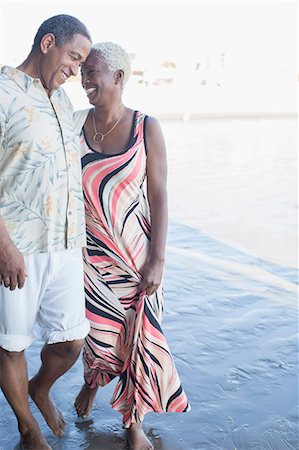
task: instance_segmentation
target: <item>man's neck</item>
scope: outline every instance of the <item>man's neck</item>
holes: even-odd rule
[[[33,78],[39,78],[42,84],[42,78],[40,73],[39,66],[40,66],[38,56],[33,53],[30,53],[24,62],[22,63],[18,66],[15,68],[23,72],[29,76]],[[51,92],[43,86],[48,96],[50,96]]]
[[[22,62],[19,66],[15,67],[19,70],[32,77],[33,78],[40,78],[40,76],[38,68],[38,62],[35,60],[37,59],[34,55],[30,53],[26,60]]]

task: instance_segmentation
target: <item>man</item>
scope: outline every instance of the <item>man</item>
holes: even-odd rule
[[[17,69],[2,66],[0,77],[1,100],[0,113],[0,287],[0,385],[17,418],[23,448],[33,450],[50,449],[29,409],[28,391],[42,413],[48,425],[58,437],[64,434],[65,421],[50,397],[49,391],[54,382],[74,364],[78,357],[90,325],[85,317],[81,249],[85,244],[85,230],[83,201],[81,189],[81,175],[79,143],[73,129],[71,103],[60,86],[71,76],[76,74],[81,63],[85,61],[91,47],[91,38],[85,26],[76,18],[66,15],[59,15],[46,20],[38,29],[31,52],[25,61]],[[24,351],[35,340],[34,325],[39,324],[45,343],[41,355],[42,364],[38,373],[28,384],[27,368]]]

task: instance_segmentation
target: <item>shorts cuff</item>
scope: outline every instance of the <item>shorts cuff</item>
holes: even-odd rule
[[[0,334],[0,347],[7,351],[12,352],[20,352],[24,350],[29,347],[36,340],[36,336],[34,335],[10,335]]]
[[[54,331],[49,330],[42,333],[42,338],[48,343],[46,344],[51,344],[69,341],[79,340],[85,338],[89,332],[90,328],[90,323],[87,319],[76,327],[72,328],[68,330]]]

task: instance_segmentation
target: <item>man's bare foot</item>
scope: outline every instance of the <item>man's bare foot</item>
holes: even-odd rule
[[[37,424],[37,423],[31,427],[26,429],[26,431],[24,430],[20,430],[21,436],[21,449],[24,450],[51,450],[51,448],[46,441]]]
[[[154,446],[152,444],[148,439],[145,434],[140,423],[133,423],[127,430],[127,436],[130,450],[154,450]]]
[[[96,387],[92,389],[85,383],[82,387],[80,392],[76,398],[74,405],[77,412],[78,417],[82,418],[86,418],[90,413],[91,412],[98,388],[99,387]]]
[[[64,435],[65,426],[65,422],[63,416],[56,406],[49,393],[49,392],[43,394],[39,391],[37,383],[34,376],[29,382],[29,393],[31,397],[38,407],[42,414],[48,425],[56,436],[60,437]]]

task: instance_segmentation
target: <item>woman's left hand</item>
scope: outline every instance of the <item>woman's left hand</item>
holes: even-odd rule
[[[162,280],[163,275],[164,263],[162,262],[157,262],[153,263],[149,262],[140,270],[141,277],[142,275],[142,280],[139,286],[138,291],[139,293],[145,291],[147,295],[151,295],[155,293],[160,285]]]

